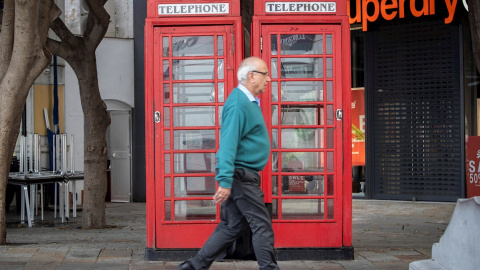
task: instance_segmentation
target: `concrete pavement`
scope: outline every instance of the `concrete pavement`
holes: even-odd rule
[[[106,212],[108,228],[101,230],[81,230],[81,210],[76,218],[71,217],[69,223],[62,223],[59,218],[53,220],[53,212],[46,212],[45,221],[36,221],[32,228],[19,225],[20,216],[16,214],[14,207],[7,215],[7,246],[0,246],[0,269],[56,269],[60,270],[113,269],[147,270],[152,269],[175,269],[179,262],[151,261],[144,261],[146,241],[145,203],[107,203]],[[330,269],[408,269],[408,264],[413,261],[430,258],[432,244],[438,241],[446,228],[455,207],[455,203],[443,203],[387,201],[353,199],[353,243],[356,259],[348,261],[279,261],[280,269],[293,270]],[[215,262],[211,269],[218,270],[239,269],[243,270],[258,269],[256,261],[230,261],[226,262]]]

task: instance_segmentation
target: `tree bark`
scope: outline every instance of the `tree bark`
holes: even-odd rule
[[[480,71],[480,0],[469,0],[468,3],[469,14],[469,18],[471,30],[471,34],[473,49],[473,53],[477,70],[479,73]]]
[[[80,92],[82,108],[84,113],[84,167],[85,173],[84,186],[85,190],[83,210],[83,217],[82,228],[86,229],[99,228],[104,228],[106,224],[105,213],[105,199],[107,188],[107,161],[106,130],[110,123],[110,117],[106,110],[106,106],[101,97],[98,84],[96,59],[94,51],[86,55],[85,60],[83,65],[76,65],[73,68],[79,80]]]
[[[5,194],[8,180],[9,169],[19,130],[23,108],[30,88],[34,81],[51,61],[51,54],[44,47],[48,33],[48,26],[55,16],[59,15],[58,9],[52,0],[29,1],[21,0],[8,0],[4,2],[10,13],[13,9],[15,14],[5,14],[2,26],[2,35],[0,39],[0,47],[3,47],[3,42],[9,43],[13,41],[12,47],[7,46],[5,50],[1,52],[1,58],[9,64],[2,66],[2,72],[0,76],[0,106],[1,110],[0,117],[0,245],[6,244]],[[4,24],[6,15],[8,23]],[[8,27],[14,27],[13,31]]]
[[[84,184],[85,192],[84,196],[82,229],[104,228],[106,224],[105,213],[105,199],[107,188],[107,151],[105,134],[107,128],[110,124],[110,117],[106,110],[106,106],[101,97],[98,84],[98,77],[95,50],[105,35],[110,18],[103,6],[107,0],[96,1],[92,0],[85,0],[90,9],[85,32],[82,37],[74,36],[59,18],[52,23],[51,29],[57,34],[61,41],[48,40],[47,47],[55,54],[66,60],[72,67],[78,79],[80,91],[81,103],[84,116]]]

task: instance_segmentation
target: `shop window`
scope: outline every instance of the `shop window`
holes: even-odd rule
[[[364,196],[365,192],[365,129],[366,123],[365,115],[364,80],[364,33],[362,30],[361,26],[356,27],[352,24],[351,33],[351,68],[352,72],[351,76],[352,80],[351,104],[352,126],[352,191],[354,196]]]

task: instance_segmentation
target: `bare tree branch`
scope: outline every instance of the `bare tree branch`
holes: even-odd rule
[[[86,29],[84,33],[85,45],[87,49],[91,51],[96,49],[103,38],[108,28],[110,18],[109,14],[105,11],[104,5],[108,0],[101,0],[97,1],[93,0],[85,0],[90,9],[89,15],[88,16]]]
[[[0,83],[7,70],[10,63],[10,60],[13,48],[14,34],[15,7],[15,3],[14,0],[4,0],[4,8],[0,36]]]
[[[69,48],[73,48],[78,47],[81,42],[82,44],[82,38],[74,35],[71,32],[60,18],[56,18],[51,24],[50,27],[65,45]]]

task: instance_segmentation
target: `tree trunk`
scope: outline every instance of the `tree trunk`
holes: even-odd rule
[[[469,14],[469,18],[471,30],[471,34],[473,49],[473,53],[477,70],[479,73],[480,71],[480,0],[469,0],[468,3]]]
[[[6,244],[5,193],[8,180],[8,175],[12,157],[19,131],[23,109],[30,87],[38,76],[51,61],[51,54],[43,49],[48,33],[48,27],[53,17],[59,14],[58,8],[49,0],[31,1],[15,0],[17,1],[7,0],[5,4],[6,10],[14,11],[14,16],[3,14],[9,17],[8,26],[2,25],[2,29],[9,29],[0,38],[0,42],[7,42],[7,46],[11,46],[12,34],[14,39],[13,47],[7,47],[7,51],[2,51],[2,61],[9,61],[7,66],[2,65],[0,76],[0,106],[1,110],[0,117],[0,245]],[[14,27],[15,31],[10,32],[9,27]]]
[[[101,97],[98,84],[96,60],[95,51],[91,52],[86,52],[84,59],[77,59],[75,66],[73,68],[78,78],[79,82],[81,101],[84,117],[84,172],[85,176],[84,181],[85,195],[84,193],[83,217],[82,228],[87,229],[104,228],[106,224],[105,213],[105,199],[107,188],[107,161],[106,130],[110,123],[110,117],[106,110],[106,106]]]

